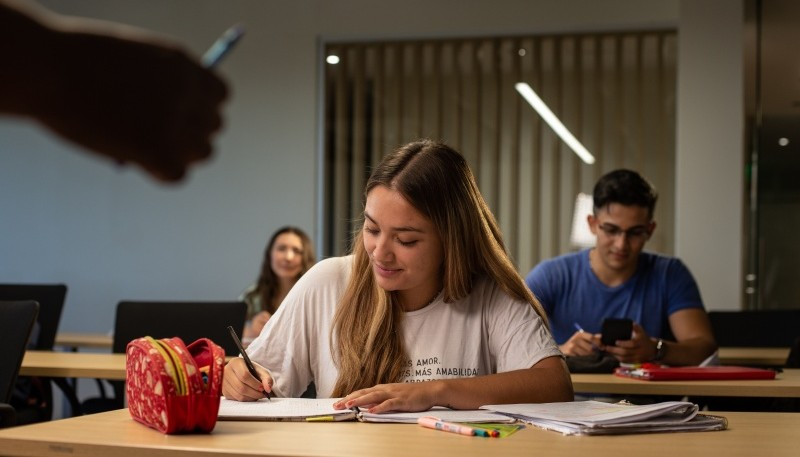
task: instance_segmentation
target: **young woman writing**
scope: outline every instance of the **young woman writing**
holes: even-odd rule
[[[458,409],[475,409],[484,404],[569,401],[573,398],[572,385],[565,363],[548,330],[545,317],[507,255],[497,223],[477,187],[473,176],[462,155],[443,144],[421,140],[404,146],[385,157],[374,170],[366,186],[362,229],[357,233],[351,256],[322,260],[300,279],[259,337],[247,348],[262,381],[250,376],[242,359],[234,359],[226,366],[223,393],[229,399],[248,401],[263,398],[265,391],[281,397],[298,397],[310,382],[315,383],[319,397],[342,397],[336,408],[367,407],[371,412],[422,411],[438,405]]]

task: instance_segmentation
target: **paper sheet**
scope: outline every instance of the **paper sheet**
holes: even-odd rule
[[[516,420],[511,417],[489,411],[481,410],[454,410],[445,408],[435,407],[430,410],[421,412],[401,412],[377,414],[372,414],[365,412],[360,412],[360,420],[367,422],[415,423],[419,417],[432,416],[447,422],[455,422],[464,423],[468,422],[479,423],[512,423]]]
[[[312,419],[346,420],[355,418],[352,410],[338,410],[333,408],[333,403],[339,399],[276,398],[268,399],[264,398],[254,402],[241,402],[227,399],[223,397],[220,402],[218,417],[221,420],[261,420],[284,421],[302,421]]]

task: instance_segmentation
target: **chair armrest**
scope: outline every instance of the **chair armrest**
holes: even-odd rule
[[[14,408],[9,404],[5,403],[0,403],[0,428],[4,428],[9,427],[16,425],[16,412]]]

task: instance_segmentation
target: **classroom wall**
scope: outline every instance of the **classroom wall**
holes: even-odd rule
[[[297,0],[293,2],[253,0],[47,0],[42,3],[60,12],[124,22],[171,35],[199,55],[229,24],[245,22],[249,34],[219,69],[232,85],[233,95],[226,107],[227,128],[219,138],[217,155],[209,163],[194,169],[187,181],[175,186],[159,185],[134,169],[118,167],[64,144],[31,123],[0,117],[0,281],[5,282],[65,282],[70,287],[60,329],[68,331],[106,331],[113,325],[114,307],[120,299],[234,299],[256,276],[266,239],[274,229],[285,224],[299,225],[315,236],[318,218],[319,40],[460,36],[654,28],[681,26],[678,115],[678,202],[676,227],[659,227],[663,230],[676,230],[677,250],[696,274],[710,309],[738,305],[740,240],[730,221],[739,222],[741,211],[735,190],[741,175],[738,113],[741,102],[734,75],[742,67],[736,56],[737,3],[720,0],[606,0],[432,1],[376,2],[369,0]],[[710,179],[734,187],[721,208],[718,196],[705,190]],[[719,167],[718,156],[733,157],[729,166]],[[708,73],[734,79],[723,84]],[[706,214],[713,207],[716,218]]]
[[[742,1],[718,0],[681,0],[680,7],[676,173],[676,255],[684,260],[698,280],[702,296],[708,308],[737,310],[743,307],[743,269],[744,243],[743,218],[745,213],[744,200],[744,9]]]

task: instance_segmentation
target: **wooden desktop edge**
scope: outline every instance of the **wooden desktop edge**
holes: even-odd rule
[[[113,338],[110,334],[100,333],[59,332],[56,336],[54,346],[68,348],[75,350],[82,348],[111,349],[113,344]]]
[[[19,372],[20,376],[31,376],[77,378],[92,378],[116,380],[126,380],[126,355],[121,353],[101,353],[42,351],[28,350],[25,354]],[[227,360],[233,357],[228,355]]]
[[[269,456],[350,457],[358,455],[379,455],[388,457],[416,455],[466,456],[515,455],[567,456],[587,454],[596,457],[618,457],[621,449],[669,449],[670,454],[684,457],[707,456],[710,450],[723,455],[748,455],[795,456],[797,449],[797,431],[800,427],[800,413],[712,413],[728,418],[729,430],[719,432],[681,433],[679,439],[674,433],[587,437],[565,436],[555,432],[528,427],[506,438],[487,438],[469,437],[427,429],[411,424],[371,424],[355,422],[315,423],[263,422],[240,422],[218,421],[212,434],[166,436],[133,421],[126,409],[111,412],[0,430],[0,455],[29,457],[74,455],[120,457],[136,457],[143,455],[174,457],[211,455],[216,456],[242,457],[259,454]]]
[[[720,382],[704,381],[643,381],[616,377],[608,374],[573,374],[572,379],[575,391],[583,393],[680,395],[739,396],[800,397],[800,369],[786,369],[783,373],[779,373],[776,380],[746,381],[724,381]],[[20,370],[21,375],[53,377],[114,379],[125,380],[125,354],[70,352],[27,351]]]
[[[784,366],[787,360],[790,351],[790,347],[720,347],[718,355],[721,364],[726,365],[760,366],[779,367]]]

